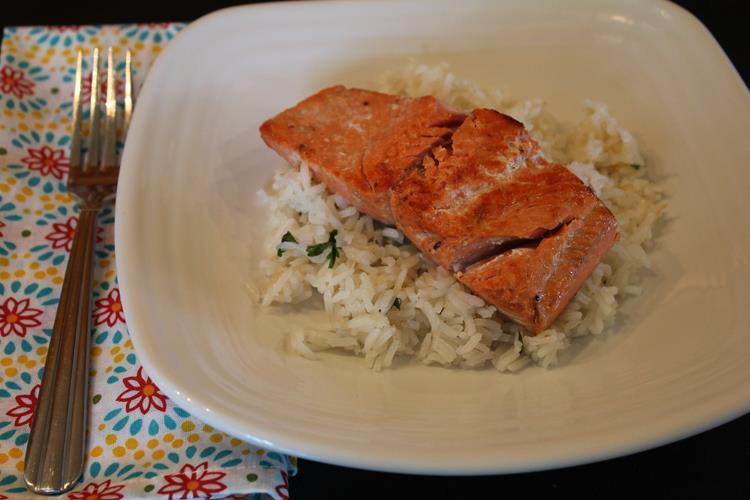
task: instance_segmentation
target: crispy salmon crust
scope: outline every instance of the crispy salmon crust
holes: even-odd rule
[[[430,259],[455,273],[457,278],[475,293],[494,305],[504,314],[535,333],[548,328],[618,238],[616,219],[597,197],[567,168],[544,159],[538,146],[519,122],[494,110],[476,109],[452,136],[452,143],[437,146],[424,158],[421,166],[413,168],[396,184],[392,192],[391,207],[397,223],[407,237]]]
[[[607,208],[599,203],[564,225],[560,230],[532,245],[524,246],[505,252],[472,266],[456,275],[459,280],[475,293],[488,302],[493,304],[504,314],[534,333],[547,329],[555,320],[618,238],[616,222]]]
[[[411,165],[418,163],[433,146],[446,140],[467,116],[449,109],[431,96],[411,98],[337,86],[324,89],[262,124],[260,131],[265,143],[295,166],[306,163],[316,178],[355,207],[381,221],[390,224],[394,223],[388,199],[391,187]]]

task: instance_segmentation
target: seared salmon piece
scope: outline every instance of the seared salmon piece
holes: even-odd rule
[[[461,282],[508,317],[537,333],[549,327],[617,239],[618,231],[615,218],[596,196],[570,170],[544,159],[537,144],[519,122],[494,110],[476,109],[454,133],[451,140],[437,145],[394,186],[391,197],[391,210],[397,224],[408,238],[429,258],[454,273]]]
[[[523,325],[534,334],[548,328],[564,309],[610,248],[618,239],[616,222],[610,211],[601,204],[596,204],[589,211],[567,223],[556,233],[533,242],[498,254],[494,257],[471,266],[463,272],[457,274],[457,278],[471,290],[488,302],[494,304],[504,315]]]
[[[466,116],[445,106],[431,96],[412,98],[335,86],[323,90],[263,123],[259,131],[266,144],[295,166],[305,163],[317,179],[358,209],[385,223],[393,224],[394,220],[390,211],[389,192],[393,184],[413,165],[421,162],[423,156],[436,145],[449,139],[455,129],[462,123]]]

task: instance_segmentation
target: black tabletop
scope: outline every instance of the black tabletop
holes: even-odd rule
[[[389,474],[340,467],[300,459],[298,475],[291,479],[290,489],[293,500],[308,498],[413,498],[450,499],[567,497],[606,498],[626,496],[680,498],[750,498],[750,482],[744,474],[750,473],[750,415],[746,415],[717,428],[675,443],[637,454],[588,465],[534,473],[473,477],[442,477]],[[37,2],[7,2],[2,6],[0,22],[5,25],[30,25],[178,21],[190,21],[216,9],[245,2],[226,0],[183,2],[138,1],[117,2],[97,1],[59,1],[42,6]],[[705,24],[726,52],[747,85],[750,77],[745,17],[741,15],[746,0],[678,0],[677,3],[689,10]]]

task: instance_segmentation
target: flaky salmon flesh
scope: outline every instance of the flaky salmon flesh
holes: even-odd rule
[[[259,130],[265,143],[294,166],[306,165],[317,179],[361,211],[384,223],[397,226],[426,257],[453,273],[462,284],[533,334],[548,329],[620,236],[616,219],[596,195],[564,166],[548,161],[521,123],[492,109],[476,109],[467,115],[451,109],[430,96],[406,97],[336,86],[325,89],[263,123]]]

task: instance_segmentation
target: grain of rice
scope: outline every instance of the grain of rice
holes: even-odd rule
[[[472,335],[466,343],[456,349],[456,354],[462,356],[466,355],[474,349],[478,345],[482,338],[482,335],[477,333],[477,334]]]
[[[290,338],[291,349],[300,355],[308,359],[317,360],[318,356],[308,347],[305,341],[305,332],[301,330],[297,330],[291,333]]]
[[[398,229],[387,227],[383,229],[382,233],[384,237],[389,238],[399,243],[403,243],[404,237],[402,233]]]

